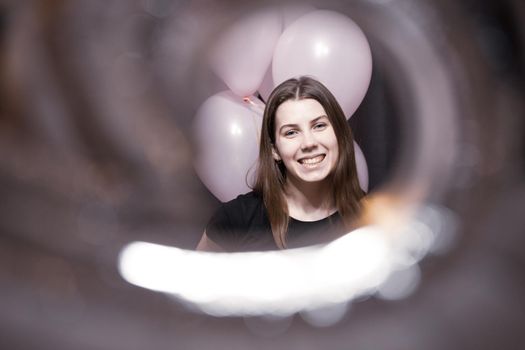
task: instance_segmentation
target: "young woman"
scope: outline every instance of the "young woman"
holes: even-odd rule
[[[252,191],[222,205],[209,222],[197,249],[213,251],[251,251],[292,248],[329,241],[348,232],[354,225],[364,194],[359,185],[355,163],[352,132],[341,108],[329,90],[318,81],[308,77],[287,80],[275,88],[268,100],[264,113],[256,181]]]

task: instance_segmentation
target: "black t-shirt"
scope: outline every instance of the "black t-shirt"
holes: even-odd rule
[[[249,192],[221,205],[210,220],[206,228],[206,234],[210,240],[222,247],[227,251],[261,251],[278,249],[273,237],[270,224],[262,198],[254,192]],[[328,242],[344,234],[346,230],[339,214],[335,213],[321,220],[309,222],[300,221],[290,217],[287,235],[287,248],[295,248],[315,244]]]

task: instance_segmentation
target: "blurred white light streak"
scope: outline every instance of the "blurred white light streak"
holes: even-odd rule
[[[414,292],[420,281],[421,275],[418,265],[413,265],[406,269],[392,272],[389,278],[378,288],[377,294],[380,298],[388,300],[396,300],[405,298]]]
[[[301,312],[301,316],[305,321],[314,326],[319,327],[328,327],[333,325],[340,321],[345,315],[348,309],[348,303],[342,303],[336,304],[327,305],[323,307],[317,309],[309,310],[305,310]]]
[[[330,244],[290,250],[266,252],[220,253],[198,252],[144,242],[133,242],[123,248],[119,261],[120,272],[124,279],[135,285],[172,295],[178,299],[206,313],[218,316],[237,315],[269,315],[286,316],[302,310],[314,322],[320,325],[334,323],[341,317],[336,311],[347,310],[333,305],[343,305],[357,298],[377,293],[381,297],[387,299],[398,299],[408,296],[418,285],[420,274],[417,263],[429,252],[440,233],[432,231],[445,225],[436,223],[448,219],[436,208],[428,206],[422,208],[413,220],[394,231],[386,231],[378,226],[366,226],[351,232]]]
[[[434,241],[429,250],[430,253],[435,254],[444,254],[451,250],[454,245],[457,241],[457,233],[459,222],[455,213],[449,209],[442,206],[426,206],[423,210],[423,215],[422,219],[427,224],[434,236]]]
[[[399,245],[399,254],[396,255],[393,268],[398,269],[406,268],[415,264],[425,256],[434,242],[434,234],[424,222],[414,220],[408,225],[398,234],[398,239],[392,244]]]

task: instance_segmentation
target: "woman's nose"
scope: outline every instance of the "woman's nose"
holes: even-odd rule
[[[307,150],[313,148],[317,146],[317,140],[315,136],[312,132],[308,131],[303,134],[302,142],[301,147],[303,150]]]

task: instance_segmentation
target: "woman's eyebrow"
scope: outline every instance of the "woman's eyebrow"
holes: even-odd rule
[[[279,131],[281,131],[285,128],[297,128],[298,126],[298,124],[286,124],[282,125],[279,129]]]
[[[279,131],[281,131],[285,128],[297,128],[300,126],[297,124],[283,124],[279,129]],[[310,121],[310,124],[314,124],[320,120],[325,118],[329,118],[325,115],[321,115],[315,118]]]
[[[325,118],[329,118],[325,115],[320,115],[322,116],[319,116],[313,119],[313,121],[312,119],[310,123],[313,124],[317,122],[321,119]]]

